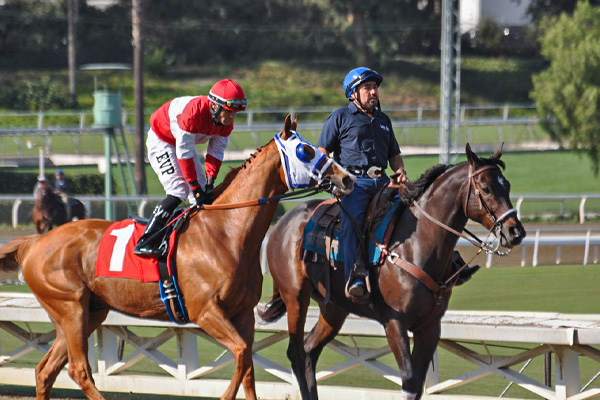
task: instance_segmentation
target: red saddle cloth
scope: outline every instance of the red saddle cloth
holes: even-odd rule
[[[96,265],[96,276],[101,277],[107,277],[137,279],[143,282],[150,282],[159,281],[160,277],[158,267],[158,259],[146,257],[142,257],[132,254],[136,244],[143,233],[146,225],[141,225],[130,219],[126,219],[112,224],[103,235],[100,243]],[[171,250],[173,246],[169,246]]]

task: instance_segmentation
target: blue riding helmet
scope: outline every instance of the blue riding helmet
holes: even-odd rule
[[[350,71],[345,77],[343,82],[343,86],[344,92],[348,100],[350,100],[350,97],[355,88],[362,83],[368,80],[373,80],[379,85],[382,83],[383,79],[382,75],[371,69],[364,67],[359,67]]]
[[[55,174],[58,175],[64,175],[63,171],[59,169],[58,171],[57,169]]]

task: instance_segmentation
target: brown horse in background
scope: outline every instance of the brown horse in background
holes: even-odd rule
[[[34,235],[16,239],[0,247],[0,270],[15,270],[21,265],[25,279],[31,290],[50,316],[56,329],[56,340],[36,368],[36,383],[37,399],[49,399],[56,377],[68,361],[68,375],[78,384],[89,399],[105,399],[95,386],[88,360],[88,337],[107,317],[110,309],[133,316],[168,321],[169,317],[161,299],[158,283],[145,283],[132,279],[95,277],[95,266],[101,237],[110,225],[110,221],[93,219],[79,221],[61,226],[44,235]],[[230,384],[221,399],[234,399],[241,383],[247,399],[256,399],[252,350],[255,324],[254,309],[261,296],[262,276],[259,260],[261,245],[277,208],[278,200],[264,204],[218,210],[195,211],[181,229],[175,259],[179,284],[190,320],[232,352],[236,365]],[[282,162],[276,141],[272,140],[253,154],[239,167],[230,171],[222,184],[215,188],[213,206],[239,204],[248,200],[277,196],[287,191],[287,169]],[[355,178],[312,145],[303,142],[296,148],[303,156],[302,162],[318,157],[322,180],[330,181],[333,194],[344,195],[352,190]],[[278,140],[291,142],[296,133],[289,114]]]
[[[62,225],[72,220],[80,220],[85,219],[86,211],[84,205],[78,199],[67,197],[68,206],[63,200],[59,194],[55,193],[46,181],[38,181],[35,197],[34,207],[32,211],[32,220],[38,233],[43,233],[52,229],[53,227]]]
[[[412,400],[421,398],[426,373],[440,338],[440,321],[446,310],[451,292],[452,282],[447,281],[452,274],[451,254],[469,218],[478,222],[494,233],[502,246],[510,248],[521,243],[526,233],[509,198],[510,185],[499,169],[505,165],[500,159],[501,149],[489,159],[478,158],[467,143],[466,150],[468,161],[454,166],[442,165],[432,168],[410,186],[404,200],[407,206],[400,209],[390,240],[385,249],[389,255],[384,262],[371,271],[369,276],[372,296],[372,305],[358,305],[347,299],[344,293],[344,267],[331,270],[330,297],[328,303],[319,291],[319,283],[310,278],[329,266],[329,262],[315,263],[300,261],[300,254],[303,230],[320,200],[312,200],[299,205],[284,215],[271,232],[267,247],[269,269],[274,281],[275,292],[272,301],[259,314],[265,321],[273,321],[288,313],[289,344],[287,353],[303,399],[317,399],[316,364],[323,349],[339,332],[348,314],[352,313],[379,321],[384,326],[389,346],[397,361],[402,381],[402,400]],[[311,297],[319,303],[320,315],[317,323],[305,339],[305,321]],[[413,332],[414,343],[412,353],[408,334],[409,330]],[[488,246],[486,250],[500,252]]]

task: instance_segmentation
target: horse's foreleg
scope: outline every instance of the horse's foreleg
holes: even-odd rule
[[[252,361],[252,345],[254,341],[254,335],[255,331],[254,329],[255,321],[253,309],[237,318],[233,321],[245,342],[251,344],[247,350],[247,354],[243,357],[245,361],[249,360]],[[250,362],[249,365],[245,364],[245,372],[242,372],[242,384],[246,398],[248,399],[257,397],[255,392],[256,388],[253,362]]]
[[[439,320],[431,324],[426,329],[414,333],[413,338],[414,343],[411,357],[414,369],[415,381],[420,382],[419,386],[420,388],[417,398],[418,400],[421,396],[428,369],[438,344],[441,331],[441,325]]]
[[[305,340],[304,350],[308,356],[306,362],[306,377],[312,398],[317,399],[318,397],[316,377],[316,367],[318,359],[327,343],[335,338],[343,325],[348,313],[329,302],[326,306],[321,307],[321,312],[317,322]]]
[[[389,346],[394,355],[399,368],[400,375],[402,380],[402,400],[412,400],[417,399],[422,390],[422,380],[420,383],[415,374],[414,367],[411,359],[410,346],[410,342],[407,331],[406,324],[402,315],[399,315],[395,318],[391,318],[384,323],[384,326]]]
[[[291,363],[292,371],[296,378],[302,399],[307,400],[317,398],[312,395],[307,380],[308,371],[307,369],[306,354],[304,350],[304,330],[307,312],[310,302],[310,291],[312,290],[309,285],[303,285],[297,293],[282,293],[282,297],[286,305],[288,320],[289,344],[288,342],[287,356]]]
[[[221,344],[230,350],[236,362],[236,367],[229,386],[221,398],[223,400],[233,400],[236,396],[243,378],[246,384],[254,386],[252,351],[253,340],[248,340],[240,335],[237,328],[218,305],[214,303],[207,305],[199,319],[194,322]],[[244,390],[250,391],[245,393],[248,400],[257,400],[255,388],[247,389]],[[244,329],[253,329],[254,323],[254,315],[252,311],[252,315],[243,319],[245,323],[251,324],[252,328],[247,327]]]

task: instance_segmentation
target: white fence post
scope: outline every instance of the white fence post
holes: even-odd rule
[[[13,204],[12,211],[12,225],[15,230],[18,226],[18,211],[20,206],[22,202],[21,198],[16,198]]]

